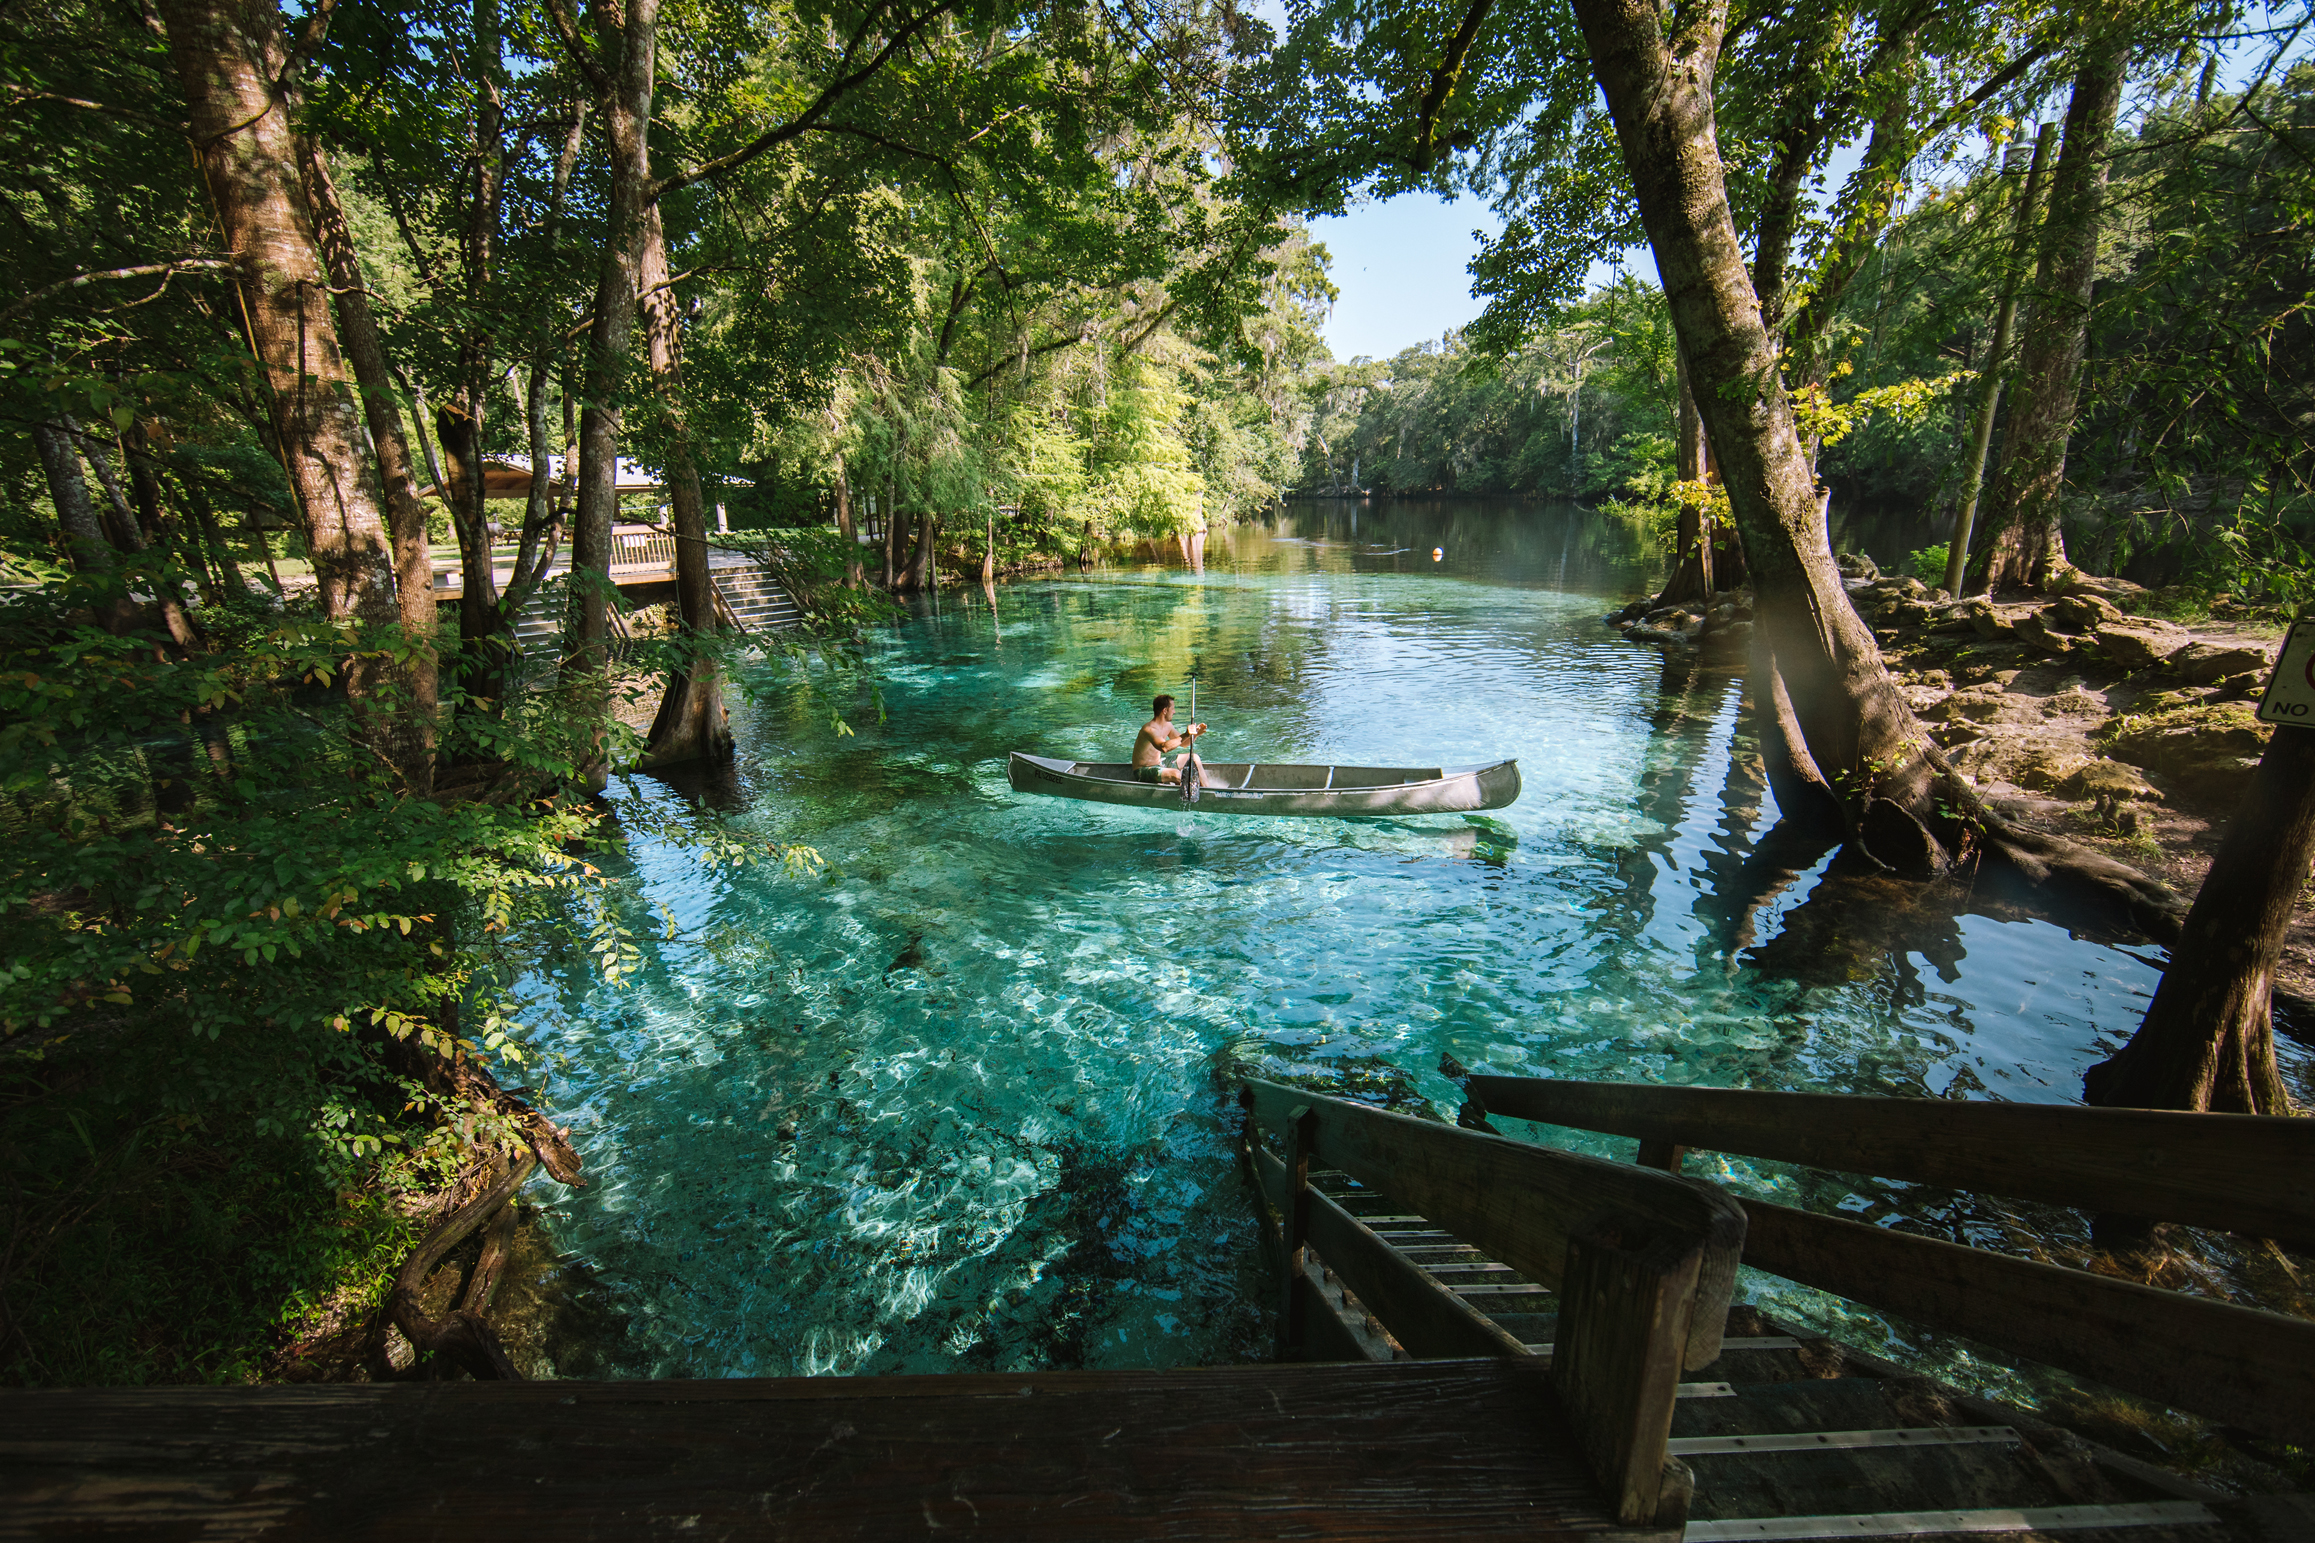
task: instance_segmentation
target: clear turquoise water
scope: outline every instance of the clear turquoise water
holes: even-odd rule
[[[615,989],[572,967],[531,1016],[557,1114],[569,1119],[595,1181],[567,1195],[539,1187],[556,1243],[585,1261],[625,1329],[592,1352],[596,1369],[634,1375],[762,1375],[1200,1364],[1261,1354],[1268,1287],[1224,1128],[1226,1076],[1252,1068],[1454,1111],[1441,1055],[1496,1072],[2049,1101],[2075,1100],[2081,1072],[2134,1029],[2156,976],[2147,963],[2049,924],[1814,869],[1755,909],[1734,901],[1774,806],[1759,783],[1740,683],[1619,639],[1598,617],[1638,583],[1617,528],[1558,511],[1407,511],[1353,534],[1344,511],[1303,514],[1279,537],[1249,528],[1216,545],[1203,576],[1155,566],[1003,586],[995,604],[951,591],[873,641],[881,720],[854,676],[766,672],[759,701],[734,711],[741,761],[710,793],[751,833],[817,849],[821,875],[710,871],[681,848],[638,835],[623,897],[644,936],[645,968]],[[1214,758],[1419,764],[1519,757],[1525,793],[1498,815],[1353,822],[1129,810],[1013,794],[1004,775],[1010,749],[1122,760],[1155,691],[1186,695],[1193,675]],[[2005,1222],[1889,1186],[1859,1205],[1963,1234]],[[1811,1194],[1796,1175],[1723,1163],[1705,1169],[1750,1191]],[[631,809],[679,807],[679,790],[641,778],[616,790]],[[1787,1292],[1792,1311],[1838,1317],[1839,1307]],[[1609,1152],[1615,1142],[1524,1131]]]

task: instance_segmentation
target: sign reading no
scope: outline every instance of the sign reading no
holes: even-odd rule
[[[2287,636],[2257,711],[2258,720],[2276,724],[2315,728],[2315,619],[2295,622]]]

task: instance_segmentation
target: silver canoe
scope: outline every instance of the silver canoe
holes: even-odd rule
[[[1311,816],[1352,816],[1466,812],[1502,808],[1516,801],[1522,786],[1515,759],[1478,765],[1440,768],[1387,768],[1290,764],[1205,762],[1208,777],[1227,786],[1204,788],[1195,809],[1218,813]],[[1184,808],[1176,785],[1142,782],[1129,764],[1080,762],[1013,752],[1008,763],[1009,784],[1017,791],[1152,808]]]

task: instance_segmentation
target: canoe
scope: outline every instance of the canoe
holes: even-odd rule
[[[1515,759],[1461,767],[1391,768],[1290,764],[1205,762],[1209,778],[1228,785],[1203,789],[1195,809],[1216,813],[1309,816],[1360,816],[1466,812],[1501,808],[1514,803],[1522,787]],[[1179,786],[1142,782],[1127,763],[1088,763],[1013,752],[1008,765],[1009,782],[1016,791],[1151,808],[1184,809]]]

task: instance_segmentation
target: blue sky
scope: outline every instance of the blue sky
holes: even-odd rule
[[[1473,319],[1483,307],[1471,294],[1467,264],[1479,248],[1475,230],[1498,231],[1501,222],[1479,200],[1468,198],[1450,202],[1426,192],[1355,207],[1342,216],[1310,222],[1311,235],[1326,246],[1332,258],[1331,275],[1341,294],[1323,332],[1337,360],[1365,355],[1384,359]]]
[[[1476,318],[1485,303],[1472,295],[1468,264],[1479,248],[1478,232],[1495,233],[1502,223],[1482,201],[1471,197],[1449,200],[1425,192],[1354,207],[1343,216],[1310,221],[1311,235],[1327,247],[1339,298],[1322,332],[1336,359],[1346,361],[1359,356],[1385,359]],[[1654,266],[1644,251],[1632,255],[1635,270],[1652,277]],[[1612,270],[1599,264],[1591,276],[1593,283],[1606,283]]]

